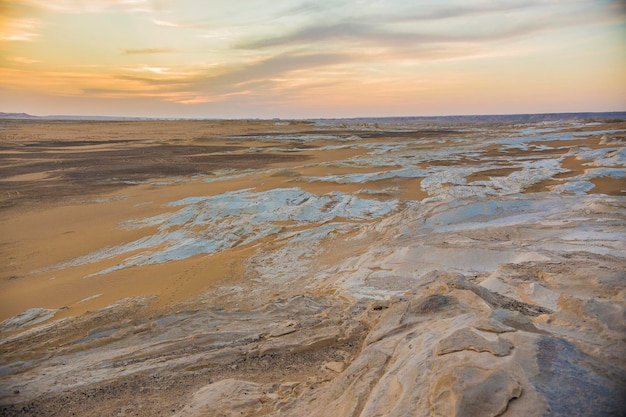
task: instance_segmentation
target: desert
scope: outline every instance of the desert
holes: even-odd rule
[[[546,118],[251,120],[0,120],[0,416],[235,416],[622,416],[626,407],[626,117],[563,117],[555,115]]]

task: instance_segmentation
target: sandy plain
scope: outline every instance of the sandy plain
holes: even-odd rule
[[[98,122],[9,120],[0,122],[0,268],[0,415],[94,415],[202,415],[327,415],[328,406],[338,415],[488,415],[492,416],[623,415],[626,381],[625,319],[626,245],[626,122],[571,120],[528,124],[492,123],[446,124],[279,121],[164,121]]]

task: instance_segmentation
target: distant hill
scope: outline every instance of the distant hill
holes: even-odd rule
[[[421,116],[401,117],[366,117],[344,118],[320,118],[300,119],[318,122],[346,122],[369,123],[468,123],[533,123],[563,120],[626,120],[626,112],[594,112],[560,113],[524,114],[484,115]],[[213,118],[158,118],[136,117],[96,116],[61,115],[35,116],[25,113],[8,113],[0,112],[0,119],[54,120],[81,121],[119,121],[164,120],[221,120]]]
[[[8,113],[0,112],[0,119],[37,119],[40,117],[35,116],[25,113]]]
[[[564,120],[626,120],[626,112],[580,112],[578,113],[555,113],[533,114],[515,114],[493,115],[468,115],[405,117],[368,117],[348,118],[326,119],[312,119],[316,121],[345,121],[363,123],[453,123],[534,123]]]
[[[111,116],[89,116],[67,115],[52,115],[43,117],[43,118],[47,120],[56,120],[79,121],[131,121],[154,120],[160,120],[158,119],[142,117],[133,117]]]
[[[124,121],[147,120],[153,120],[149,118],[131,117],[101,116],[90,116],[68,115],[35,116],[25,113],[6,113],[0,112],[0,119],[21,119],[44,120],[79,121],[83,120],[88,121]]]

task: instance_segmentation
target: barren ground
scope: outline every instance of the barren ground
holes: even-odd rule
[[[0,120],[0,271],[0,415],[58,416],[63,415],[142,416],[267,415],[335,415],[544,416],[624,415],[626,392],[626,259],[626,122],[565,121],[536,124],[374,124],[349,122],[201,121],[92,122]]]

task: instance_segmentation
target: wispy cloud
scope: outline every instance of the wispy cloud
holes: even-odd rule
[[[84,93],[84,88],[88,87],[104,86],[112,88],[119,88],[119,81],[116,86],[112,81],[112,78],[105,74],[97,74],[97,78],[94,73],[63,71],[45,71],[23,70],[0,67],[0,77],[3,81],[3,84],[13,89],[18,89],[26,91],[45,91],[54,95],[69,96],[78,96]]]
[[[0,67],[0,77],[4,84],[13,89],[20,89],[28,91],[45,91],[53,95],[110,98],[146,97],[176,102],[188,100],[198,100],[204,94],[189,90],[188,81],[184,77],[164,75],[160,68],[146,68],[146,73],[151,76],[134,76],[123,74],[115,74],[113,68],[94,69],[90,71],[38,71],[23,69],[4,68]]]
[[[390,15],[381,17],[383,20],[399,22],[410,21],[417,21],[440,20],[498,13],[517,11],[531,8],[539,5],[540,1],[517,1],[513,2],[504,2],[490,3],[478,5],[468,5],[468,3],[451,6],[445,5],[435,7],[430,9],[426,8],[415,10],[410,10],[400,15]]]
[[[146,65],[139,65],[141,66],[131,67],[125,68],[126,71],[133,72],[145,72],[162,75],[167,74],[169,74],[171,69],[167,67],[161,67]]]
[[[288,17],[304,15],[305,16],[309,16],[313,14],[325,12],[332,8],[332,4],[326,4],[321,1],[313,2],[307,1],[303,3],[295,6],[292,6],[286,9],[281,11],[276,14],[277,17]]]
[[[624,62],[615,53],[624,42],[615,38],[626,26],[626,2],[620,0],[449,0],[418,2],[403,0],[278,0],[260,5],[258,0],[211,3],[211,7],[200,7],[197,0],[0,0],[0,40],[5,68],[0,68],[0,86],[15,91],[44,91],[49,94],[94,100],[137,98],[150,102],[187,105],[218,102],[236,109],[238,103],[257,108],[279,105],[307,106],[315,101],[322,106],[331,95],[334,101],[359,106],[369,100],[374,108],[382,96],[390,102],[414,103],[426,88],[432,93],[469,98],[468,85],[491,86],[493,77],[501,77],[499,91],[517,89],[526,70],[540,77],[572,69],[582,81],[598,68],[613,68]],[[577,62],[583,70],[571,65],[561,68],[550,52],[567,54],[572,63]],[[84,36],[93,27],[93,36]],[[465,97],[456,92],[465,89]]]
[[[287,48],[338,48],[367,46],[375,48],[382,47],[392,51],[410,51],[414,48],[422,48],[426,45],[440,45],[497,42],[528,38],[538,34],[562,29],[567,27],[588,25],[604,21],[611,18],[610,8],[617,8],[613,0],[580,0],[570,7],[546,1],[527,1],[494,3],[478,6],[461,5],[457,7],[443,6],[422,10],[407,10],[402,13],[363,14],[326,20],[317,19],[295,29],[276,35],[244,39],[234,44],[235,48],[251,50],[268,49],[283,50]],[[498,19],[493,18],[493,14],[500,15]]]
[[[40,9],[60,13],[76,14],[85,13],[96,13],[105,12],[113,10],[122,10],[128,12],[151,12],[155,9],[152,1],[148,0],[57,0],[53,1],[45,0],[20,0],[26,5]]]
[[[280,55],[274,56],[251,63],[237,65],[226,69],[220,69],[218,75],[207,74],[196,81],[197,87],[202,90],[207,89],[211,91],[222,90],[243,85],[252,81],[256,81],[276,78],[295,71],[304,70],[310,70],[318,67],[341,64],[353,60],[350,54],[335,54],[331,53],[327,54],[322,54]],[[217,72],[213,68],[210,72]]]
[[[626,1],[622,0],[609,0],[609,5],[608,7],[611,12],[615,14],[623,17],[626,16]]]
[[[176,50],[171,48],[143,48],[141,49],[125,49],[121,52],[125,55],[133,55],[150,54],[154,54],[171,53],[176,52]]]
[[[216,101],[214,98],[192,92],[175,92],[177,93],[165,94],[160,97],[165,101],[186,105],[198,104],[211,102]]]
[[[202,20],[173,20],[153,19],[152,22],[154,25],[167,28],[188,29],[193,29],[213,31],[219,32],[225,30],[225,29],[215,25]]]
[[[210,97],[191,91],[169,91],[144,89],[135,93],[131,96],[127,90],[110,88],[87,88],[83,90],[83,94],[93,97],[112,99],[142,98],[161,100],[167,102],[186,105],[212,102],[217,100]]]
[[[12,56],[14,57],[9,57],[7,58],[8,60],[16,63],[25,64],[32,64],[41,62],[41,61],[24,57],[16,56]]]
[[[187,25],[183,23],[176,22],[163,20],[158,20],[156,19],[151,21],[157,26],[170,27],[175,28],[186,27]]]
[[[338,23],[320,24],[306,27],[281,36],[246,41],[236,44],[235,47],[245,49],[260,49],[273,47],[300,46],[315,44],[331,43],[335,45],[347,42],[358,44],[374,46],[384,46],[394,49],[402,48],[408,45],[422,45],[430,43],[468,42],[490,40],[502,40],[527,35],[542,29],[542,25],[532,22],[506,27],[480,31],[472,33],[428,32],[397,30],[387,28],[382,25],[377,26],[364,23],[346,21]]]
[[[135,75],[122,74],[114,76],[123,82],[129,81],[145,85],[149,85],[166,88],[188,88],[191,75],[167,77],[159,77]]]
[[[41,24],[41,20],[30,18],[8,18],[0,19],[0,41],[20,41],[27,42],[36,40],[40,36],[39,31]]]

